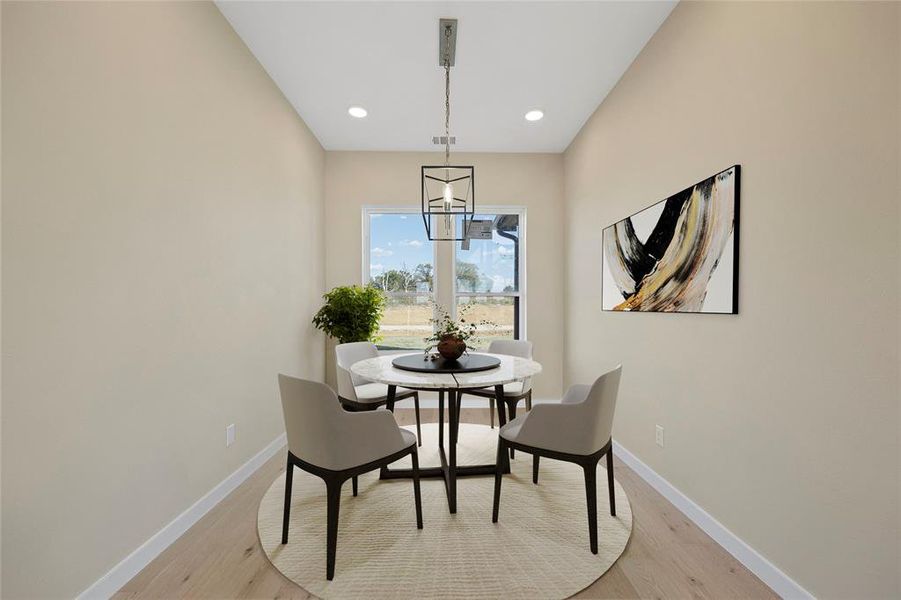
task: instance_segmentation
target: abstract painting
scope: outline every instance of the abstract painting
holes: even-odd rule
[[[617,311],[711,313],[737,314],[738,310],[738,227],[740,166],[736,165],[608,227],[603,230],[602,287],[602,310]]]

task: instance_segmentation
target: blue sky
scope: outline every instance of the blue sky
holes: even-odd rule
[[[391,269],[399,269],[405,266],[411,270],[421,263],[433,263],[432,243],[427,238],[421,216],[414,214],[370,214],[370,273],[375,275]],[[503,290],[505,286],[513,284],[513,273],[514,269],[513,252],[513,242],[496,234],[492,240],[471,240],[470,250],[462,251],[457,241],[457,260],[475,263],[483,274],[492,280],[491,291],[498,292]],[[487,215],[476,215],[476,218],[492,218]]]
[[[399,269],[405,266],[411,270],[419,263],[433,263],[433,252],[431,244],[427,238],[421,216],[417,214],[404,215],[392,214],[372,214],[370,225],[370,262],[371,274],[377,274],[392,269]]]

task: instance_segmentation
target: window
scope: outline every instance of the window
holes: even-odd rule
[[[382,289],[389,298],[380,326],[380,349],[423,349],[423,339],[431,334],[432,299],[447,307],[456,316],[464,306],[470,306],[468,313],[474,319],[491,321],[499,326],[496,330],[488,328],[480,338],[480,347],[486,347],[493,339],[525,339],[525,288],[525,212],[522,208],[485,208],[474,217],[483,227],[481,234],[464,242],[429,242],[419,210],[407,208],[364,208],[363,280]],[[453,226],[462,227],[459,216]],[[440,275],[436,265],[443,265]]]
[[[364,279],[384,291],[389,298],[380,326],[380,348],[411,348],[420,349],[424,347],[423,338],[431,334],[432,328],[430,321],[432,310],[430,302],[433,298],[434,286],[434,245],[427,239],[421,219],[417,213],[365,211],[364,216],[368,241],[364,248]]]
[[[519,339],[523,337],[522,324],[523,304],[522,300],[523,242],[520,212],[494,212],[488,213],[477,213],[472,220],[490,223],[490,231],[485,231],[483,239],[471,239],[464,243],[455,245],[455,291],[454,298],[457,311],[465,305],[472,306],[467,313],[474,319],[486,319],[498,325],[497,329],[480,337],[485,347],[493,339]]]

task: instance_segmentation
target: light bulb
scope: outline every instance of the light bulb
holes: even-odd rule
[[[444,212],[451,212],[452,204],[454,196],[454,192],[453,188],[450,183],[446,183],[444,187],[443,195],[444,207]]]

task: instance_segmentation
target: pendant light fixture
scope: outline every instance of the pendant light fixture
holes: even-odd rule
[[[464,241],[475,212],[474,181],[474,166],[450,165],[450,149],[451,137],[449,132],[450,114],[450,70],[454,63],[456,42],[457,19],[440,19],[439,24],[439,65],[445,69],[445,135],[443,140],[445,144],[445,158],[444,165],[427,165],[421,167],[422,191],[421,203],[423,220],[429,240],[438,241]]]

